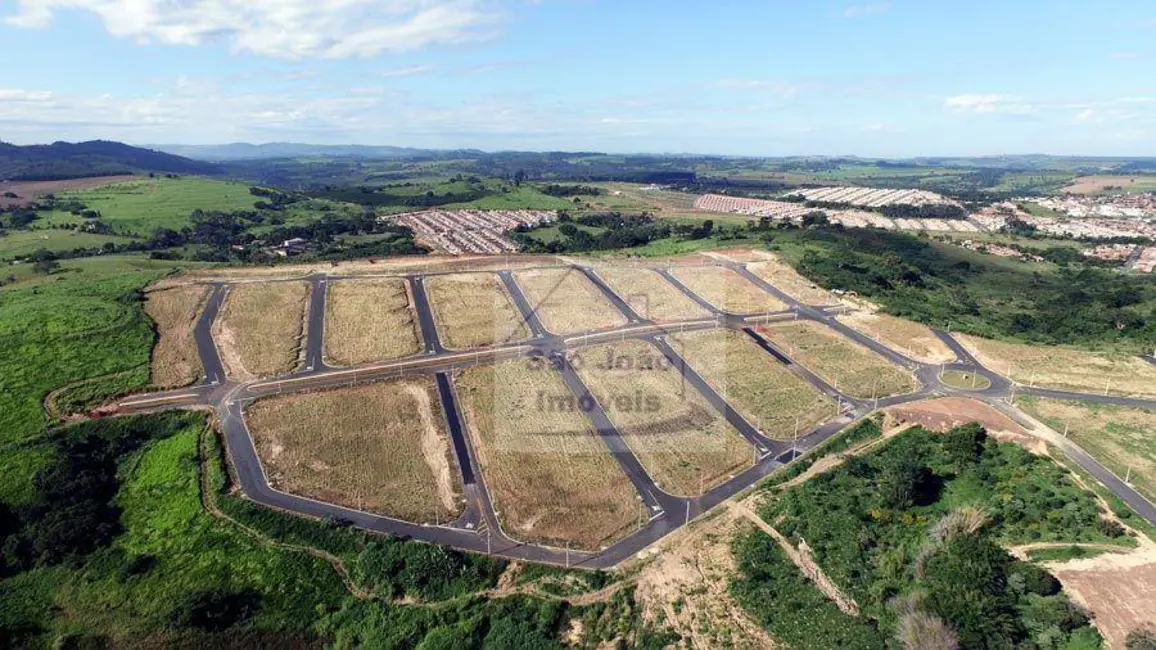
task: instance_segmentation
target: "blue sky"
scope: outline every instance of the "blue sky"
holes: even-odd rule
[[[505,149],[720,153],[769,156],[808,154],[887,156],[1041,153],[1092,155],[1156,155],[1156,4],[1148,0],[969,0],[869,0],[851,3],[823,0],[244,0],[0,0],[0,140],[23,143],[102,138],[136,143],[313,142]]]

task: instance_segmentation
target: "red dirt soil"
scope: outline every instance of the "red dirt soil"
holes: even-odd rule
[[[992,407],[973,399],[962,397],[948,397],[910,403],[890,408],[885,411],[893,419],[895,425],[914,423],[932,431],[945,432],[955,427],[972,422],[979,422],[990,432],[1008,433],[1014,436],[1026,436],[1027,432],[1018,424]]]

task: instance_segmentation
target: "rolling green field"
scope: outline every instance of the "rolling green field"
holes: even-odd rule
[[[569,210],[574,208],[573,202],[566,199],[547,195],[528,185],[511,188],[509,192],[498,193],[465,203],[447,204],[444,209],[514,210],[519,209],[548,210]]]
[[[154,179],[132,180],[97,189],[61,194],[60,198],[72,198],[101,213],[101,220],[120,233],[146,236],[158,228],[179,229],[188,224],[188,216],[193,210],[219,211],[253,210],[258,198],[249,194],[248,184],[197,177],[183,177],[174,179],[159,177]]]
[[[43,229],[41,230],[20,230],[6,232],[0,236],[0,261],[10,260],[23,257],[42,249],[58,253],[80,248],[97,248],[107,243],[126,244],[133,240],[125,237],[88,233],[69,230]]]

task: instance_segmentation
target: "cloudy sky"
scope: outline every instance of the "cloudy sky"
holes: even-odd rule
[[[871,0],[855,3],[825,0],[165,0],[0,0],[0,140],[19,143],[106,138],[138,144],[296,141],[457,148],[752,154],[965,155],[1012,153],[1156,155],[1156,4],[1149,0]]]

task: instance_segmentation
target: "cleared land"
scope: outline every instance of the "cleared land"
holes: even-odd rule
[[[600,291],[579,271],[571,269],[535,269],[516,272],[515,276],[519,286],[525,294],[531,308],[535,310],[546,329],[555,334],[564,335],[624,325],[628,321]]]
[[[738,314],[778,311],[785,310],[787,306],[770,294],[762,290],[731,269],[716,266],[684,267],[671,269],[671,274],[697,295],[723,311]]]
[[[239,379],[277,375],[292,371],[297,366],[304,326],[304,317],[310,291],[309,284],[302,282],[279,282],[236,285],[230,289],[217,320],[214,335],[225,368],[231,377]]]
[[[1156,618],[1156,551],[1148,543],[1141,549],[1125,555],[1111,553],[1088,559],[1052,565],[1048,568],[1063,584],[1064,590],[1078,603],[1089,609],[1095,617],[1096,627],[1102,633],[1109,648],[1124,648],[1128,634],[1137,629],[1151,628]]]
[[[746,334],[730,330],[714,330],[670,336],[673,349],[749,422],[758,427],[770,438],[789,441],[798,432],[803,434],[824,421],[836,415],[836,406],[832,400],[793,373],[771,355],[763,350]]]
[[[18,206],[24,205],[45,194],[97,188],[114,183],[134,179],[133,175],[119,175],[65,180],[43,181],[17,181],[0,183],[0,207]],[[16,194],[16,198],[6,197],[8,193]]]
[[[632,450],[658,485],[668,493],[684,496],[696,495],[724,481],[753,462],[753,449],[700,394],[682,382],[679,371],[653,346],[641,341],[631,341],[620,344],[590,348],[581,351],[581,363],[575,363],[583,380],[605,410]]]
[[[912,392],[917,386],[911,375],[870,350],[846,339],[834,331],[818,323],[807,321],[798,321],[760,327],[760,332],[795,361],[822,377],[846,395],[865,399]]]
[[[246,410],[246,419],[271,485],[286,492],[417,523],[444,523],[462,511],[460,478],[453,461],[444,416],[431,378],[413,378],[319,392],[279,396],[258,401]]]
[[[925,325],[881,313],[872,313],[858,311],[838,316],[838,320],[855,330],[879,341],[892,349],[903,353],[914,360],[932,364],[953,362],[956,358],[953,352]]]
[[[598,266],[595,271],[611,289],[626,301],[642,317],[660,322],[709,318],[711,314],[672,285],[656,272],[650,269],[619,266]]]
[[[1095,175],[1079,177],[1061,189],[1062,192],[1073,194],[1094,194],[1117,188],[1121,191],[1128,193],[1148,192],[1156,190],[1156,176],[1150,175]]]
[[[76,199],[88,207],[101,213],[101,220],[119,234],[132,233],[146,235],[161,227],[178,229],[189,224],[189,216],[194,210],[215,211],[253,210],[258,198],[250,194],[247,184],[196,177],[174,178],[138,178],[97,188],[59,194],[60,198]]]
[[[1069,438],[1119,476],[1124,477],[1129,474],[1133,487],[1151,500],[1156,501],[1156,412],[1139,408],[1066,401],[1024,396],[1017,401],[1018,406],[1061,433],[1067,430]]]
[[[1132,356],[1102,354],[1056,346],[1038,346],[1000,342],[966,335],[956,336],[988,369],[1010,377],[1019,383],[1037,386],[1088,392],[1108,393],[1149,397],[1156,396],[1156,366]]]
[[[170,388],[189,385],[201,377],[203,369],[194,337],[194,327],[211,288],[203,285],[190,285],[164,290],[152,291],[146,294],[145,311],[155,323],[158,337],[152,351],[150,370],[150,384],[157,387]]]
[[[478,273],[474,274],[460,274],[429,277],[425,282],[440,337],[446,348],[464,349],[501,344],[528,338],[530,334],[517,309],[496,275]]]
[[[38,229],[6,231],[0,237],[0,261],[26,257],[41,250],[56,252],[67,252],[79,248],[98,248],[108,243],[124,245],[135,241],[128,238],[109,235],[89,233],[72,230]]]
[[[326,358],[338,365],[353,365],[374,361],[400,358],[418,353],[422,347],[407,283],[398,277],[368,280],[342,280],[329,282],[326,300],[325,331],[324,340]]]
[[[747,265],[748,270],[763,280],[771,284],[793,298],[805,304],[814,305],[831,305],[840,303],[838,298],[832,294],[796,272],[790,265],[767,254],[759,256],[759,261]]]
[[[457,376],[458,393],[477,456],[506,532],[515,538],[594,549],[631,531],[639,520],[640,504],[635,490],[575,402],[560,376],[551,368],[520,360],[467,369]]]

